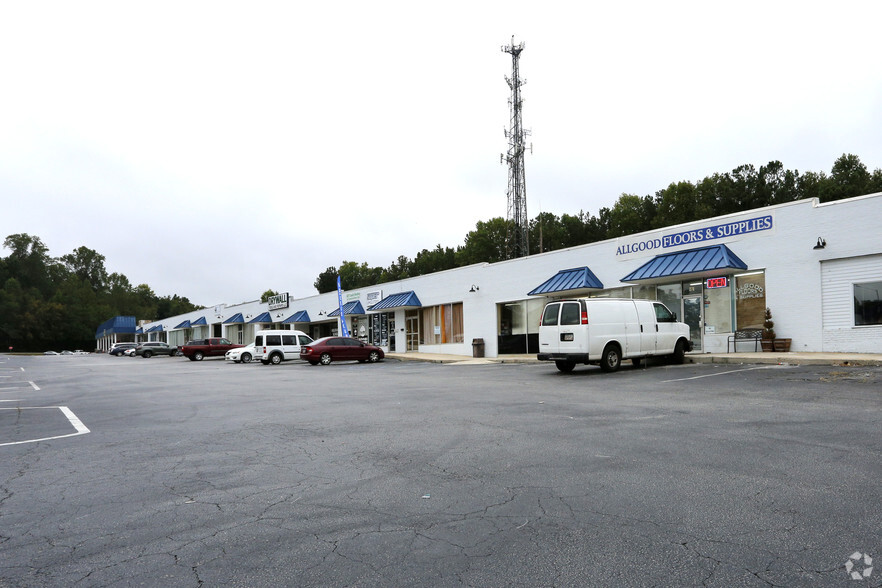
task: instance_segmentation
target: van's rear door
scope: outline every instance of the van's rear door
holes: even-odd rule
[[[560,303],[548,303],[544,308],[539,331],[539,353],[557,353],[559,350],[559,321]]]
[[[559,352],[562,354],[586,354],[588,351],[587,338],[587,325],[581,325],[582,307],[580,301],[563,301],[561,305],[559,325],[558,329],[559,335]]]

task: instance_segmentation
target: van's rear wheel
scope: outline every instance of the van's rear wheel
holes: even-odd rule
[[[560,360],[556,360],[555,364],[558,370],[564,373],[568,373],[572,372],[575,366],[575,362],[571,361]]]
[[[604,350],[601,358],[600,365],[601,369],[606,372],[613,372],[619,369],[621,362],[621,356],[619,348],[613,344],[608,344]]]
[[[282,361],[282,355],[278,353],[273,353],[270,358],[270,361],[272,365],[279,365]]]

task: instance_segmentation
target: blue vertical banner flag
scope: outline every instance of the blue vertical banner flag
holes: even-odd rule
[[[346,319],[343,306],[342,293],[341,282],[339,274],[337,280],[338,300],[340,313],[341,335],[345,337],[349,337],[349,334],[346,322]]]

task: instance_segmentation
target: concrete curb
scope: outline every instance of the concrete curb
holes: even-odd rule
[[[768,364],[849,366],[867,366],[882,367],[882,354],[832,353],[789,353],[743,353],[721,354],[687,354],[686,363],[737,364]],[[403,361],[414,361],[445,364],[472,365],[545,363],[536,359],[535,355],[507,355],[494,358],[473,358],[465,356],[411,352],[407,353],[387,353],[385,358]]]

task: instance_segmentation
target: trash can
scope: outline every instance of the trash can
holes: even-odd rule
[[[472,342],[473,350],[473,358],[484,358],[484,346],[485,346],[483,338],[474,338]]]

